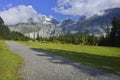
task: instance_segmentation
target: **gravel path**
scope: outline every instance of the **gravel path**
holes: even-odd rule
[[[120,80],[120,76],[115,75],[110,73],[104,72],[106,71],[99,70],[89,67],[79,64],[76,63],[67,59],[54,55],[44,51],[38,50],[40,49],[28,47],[18,43],[11,41],[10,41],[5,42],[9,45],[11,50],[16,53],[20,55],[24,58],[25,62],[25,66],[21,69],[22,76],[24,80]]]

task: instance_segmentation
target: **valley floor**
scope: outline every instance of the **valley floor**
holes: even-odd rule
[[[43,42],[20,42],[26,45],[38,48],[42,50],[50,52],[55,54],[61,56],[65,57],[81,64],[83,64],[89,66],[90,66],[101,69],[111,72],[115,73],[120,75],[120,48],[113,47],[109,47],[93,46],[82,45],[66,44],[57,43]]]
[[[12,51],[16,53],[17,53],[23,57],[25,61],[25,65],[21,70],[21,74],[25,80],[120,80],[120,76],[115,75],[111,73],[106,72],[102,70],[100,70],[90,67],[82,65],[70,60],[50,53],[39,49],[40,48],[28,47],[23,45],[16,42],[10,41],[7,42],[7,43],[11,48]],[[64,50],[63,52],[65,52]],[[87,57],[89,57],[88,55]]]

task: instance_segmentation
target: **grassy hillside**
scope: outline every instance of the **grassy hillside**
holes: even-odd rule
[[[0,80],[19,80],[20,77],[19,76],[17,72],[18,67],[20,66],[22,62],[22,58],[21,57],[17,55],[12,53],[9,49],[7,45],[6,46],[5,41],[1,41],[0,39]]]
[[[52,43],[48,43],[32,42],[22,42],[20,43],[26,44],[26,45],[35,47],[51,52],[58,55],[66,57],[77,62],[87,65],[102,69],[104,69],[104,70],[112,72],[120,75],[120,48],[109,47],[105,47],[91,46],[86,46],[76,45],[68,44]]]

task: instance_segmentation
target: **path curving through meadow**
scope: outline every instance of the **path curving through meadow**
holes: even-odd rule
[[[79,64],[67,59],[50,53],[43,51],[40,50],[40,49],[29,47],[13,41],[6,41],[6,42],[9,46],[12,52],[16,53],[23,57],[24,61],[25,61],[25,65],[20,69],[20,73],[24,80],[120,80],[120,76],[100,70],[90,67]]]

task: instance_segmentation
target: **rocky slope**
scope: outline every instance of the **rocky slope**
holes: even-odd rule
[[[52,36],[56,36],[62,34],[78,34],[82,32],[83,33],[87,34],[102,35],[106,32],[107,27],[111,28],[111,25],[113,17],[117,17],[120,18],[120,8],[117,8],[113,9],[105,10],[103,15],[95,15],[89,18],[87,18],[84,16],[78,20],[75,21],[71,19],[67,19],[62,21],[62,22],[57,21],[55,18],[51,17],[41,16],[37,18],[39,18],[39,22],[35,23],[33,18],[28,19],[28,23],[21,23],[14,25],[9,25],[10,30],[12,30],[20,32],[32,38],[36,37],[38,33],[39,35],[40,36],[45,37]]]

